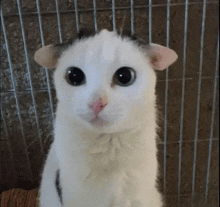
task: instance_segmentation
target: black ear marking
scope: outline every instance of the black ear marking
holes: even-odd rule
[[[95,35],[97,33],[93,30],[95,29],[89,28],[84,28],[80,29],[80,30],[77,35],[78,39],[81,39],[85,37],[90,37]]]
[[[81,39],[85,37],[89,37],[93,36],[97,33],[99,32],[95,32],[94,29],[90,28],[82,28],[77,34],[75,38],[72,38],[74,39],[70,41],[65,43],[59,43],[54,45],[56,48],[57,49],[61,51],[65,50],[68,46],[72,44],[76,39]]]
[[[131,32],[131,30],[125,29],[121,30],[123,31],[117,31],[118,35],[122,36],[123,37],[127,37],[131,38],[133,36]]]
[[[132,40],[136,40],[137,38],[137,37],[135,33],[133,34],[132,35],[131,30],[125,30],[127,29],[123,30],[122,35],[122,36],[126,36],[130,38]]]
[[[59,168],[56,172],[55,185],[57,191],[61,204],[63,204],[62,197],[62,189],[60,183],[60,172]]]
[[[74,40],[69,42],[64,43],[60,43],[54,44],[55,49],[61,54],[65,49],[68,49],[66,48],[72,44]]]
[[[126,29],[122,31],[122,34],[118,33],[120,32],[117,33],[123,37],[127,37],[133,41],[134,41],[140,45],[147,45],[148,43],[142,39],[139,38],[136,34],[137,33],[132,34],[131,31],[132,30],[128,30]]]

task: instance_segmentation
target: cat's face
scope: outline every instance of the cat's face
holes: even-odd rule
[[[104,30],[94,36],[81,39],[80,35],[85,36],[80,31],[78,38],[72,45],[67,47],[67,44],[50,45],[40,48],[35,54],[35,59],[40,65],[50,67],[56,67],[55,76],[55,83],[58,100],[58,116],[62,116],[71,123],[78,122],[78,126],[84,127],[104,133],[112,133],[134,128],[137,125],[144,124],[155,123],[155,95],[154,95],[156,79],[154,69],[163,70],[177,59],[177,54],[172,50],[166,47],[156,44],[144,45],[139,46],[129,38],[123,38],[115,32],[111,32]]]
[[[129,38],[122,38],[114,32],[110,32],[106,30],[102,30],[101,32],[93,37],[87,38],[77,41],[64,52],[59,60],[55,74],[55,84],[59,103],[58,107],[62,107],[65,116],[69,119],[75,120],[88,128],[105,132],[118,132],[127,129],[133,128],[136,124],[140,124],[146,116],[151,116],[155,113],[154,108],[154,101],[155,97],[154,92],[156,78],[154,70],[150,67],[149,59],[141,51]],[[96,102],[100,99],[105,100],[105,107],[97,114],[91,109],[90,105]]]

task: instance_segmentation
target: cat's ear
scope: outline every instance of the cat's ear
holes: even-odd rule
[[[178,56],[175,51],[167,47],[162,46],[157,44],[152,44],[152,43],[147,46],[147,53],[150,60],[150,63],[153,68],[153,69],[158,70],[163,70],[165,69],[177,60]]]
[[[59,58],[62,52],[77,39],[79,40],[83,38],[93,36],[96,34],[94,30],[90,28],[82,28],[84,29],[80,29],[73,41],[65,43],[55,44],[51,44],[43,47],[36,51],[35,55],[34,56],[35,61],[42,66],[45,66],[49,68],[55,68],[57,64]]]
[[[65,43],[63,44],[52,44],[45,46],[41,48],[35,52],[34,59],[39,65],[48,67],[49,68],[55,68],[57,64],[59,58],[61,54],[67,47],[70,43]]]

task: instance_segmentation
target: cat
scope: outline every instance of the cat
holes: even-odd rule
[[[62,44],[52,44],[41,48],[36,52],[34,57],[37,63],[48,68],[56,68],[54,79],[58,102],[54,133],[54,140],[51,146],[44,168],[40,190],[40,207],[163,207],[162,195],[158,191],[156,185],[158,166],[156,157],[157,117],[155,100],[156,70],[163,70],[177,60],[177,55],[172,49],[156,44],[146,44],[134,36],[121,35],[116,32],[104,29],[95,33],[90,33],[81,31],[72,43]]]

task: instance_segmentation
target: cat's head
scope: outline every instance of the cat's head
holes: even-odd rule
[[[87,32],[80,32],[77,38],[70,44],[59,44],[46,46],[38,50],[35,54],[35,60],[41,65],[48,67],[56,67],[54,79],[57,93],[58,103],[58,110],[63,111],[60,115],[65,117],[69,120],[74,120],[82,125],[91,129],[102,131],[103,133],[112,132],[119,132],[126,129],[130,129],[139,124],[150,121],[154,122],[155,112],[155,88],[156,80],[155,69],[162,70],[174,62],[177,58],[176,54],[172,49],[155,44],[146,45],[141,43],[136,38],[132,38],[120,35],[116,32],[111,32],[104,29],[99,32],[88,36]]]

